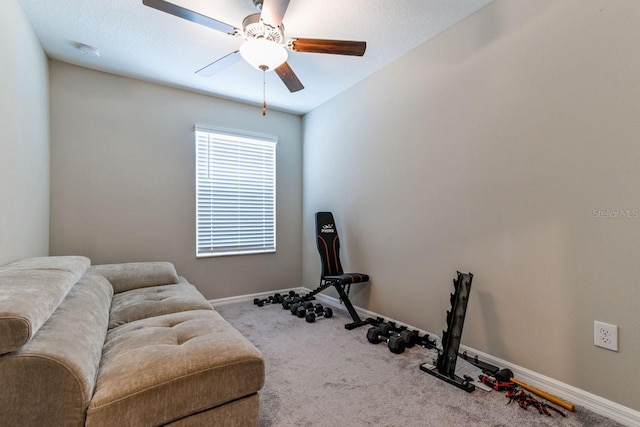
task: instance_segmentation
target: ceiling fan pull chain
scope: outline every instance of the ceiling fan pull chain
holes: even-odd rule
[[[263,73],[263,102],[262,115],[265,116],[266,114],[266,72],[267,68],[264,66],[259,67],[262,69]]]

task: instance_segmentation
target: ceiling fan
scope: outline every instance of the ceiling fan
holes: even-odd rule
[[[366,49],[366,42],[337,40],[302,38],[292,38],[285,41],[282,21],[290,0],[252,0],[257,9],[261,12],[248,15],[244,18],[241,29],[185,8],[163,0],[143,0],[143,4],[158,10],[208,27],[245,40],[239,49],[219,59],[197,71],[201,75],[210,76],[242,58],[261,71],[275,71],[290,92],[296,92],[304,88],[301,82],[286,61],[288,57],[288,51],[358,56],[363,56]]]

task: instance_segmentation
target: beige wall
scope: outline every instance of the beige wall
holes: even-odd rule
[[[304,117],[303,279],[306,286],[316,285],[321,270],[315,246],[313,215],[318,210],[333,210],[343,242],[343,263],[352,270],[369,273],[373,280],[353,297],[358,305],[440,334],[443,328],[456,269],[475,273],[462,343],[640,411],[640,382],[634,380],[640,346],[638,311],[640,304],[640,218],[605,218],[607,211],[627,210],[636,217],[640,209],[640,38],[640,3],[635,0],[494,1],[477,13]],[[593,320],[619,324],[620,351],[616,353],[593,346]]]
[[[179,273],[195,284],[209,298],[218,298],[297,286],[301,283],[301,117],[272,110],[263,118],[259,108],[90,70],[54,61],[50,63],[52,123],[51,255],[80,254],[90,257],[94,263],[164,260],[173,261]],[[277,253],[271,254],[195,259],[195,210],[194,127],[196,123],[274,135],[279,138],[277,152]]]
[[[0,91],[0,264],[26,257],[47,255],[49,238],[49,125],[47,59],[21,8],[15,0],[3,1],[0,16]]]

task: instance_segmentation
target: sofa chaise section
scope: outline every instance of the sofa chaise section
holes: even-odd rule
[[[261,354],[238,332],[212,310],[195,310],[138,320],[110,330],[107,336],[97,382],[97,389],[88,411],[87,426],[122,425],[161,425],[189,415],[196,414],[253,394],[263,386],[264,366]]]
[[[40,425],[83,426],[87,407],[93,395],[96,376],[107,331],[111,298],[113,291],[109,282],[103,276],[86,274],[65,293],[58,306],[53,308],[45,322],[39,326],[37,322],[30,325],[33,333],[25,344],[0,356],[0,414],[0,426],[31,426]],[[1,303],[9,303],[0,308],[0,323],[10,324],[11,318],[40,319],[32,314],[47,311],[58,301],[57,293],[48,292],[50,288],[58,290],[66,288],[69,276],[65,274],[42,274],[44,270],[39,270],[36,275],[32,270],[0,270],[0,289],[9,289],[17,284],[29,289],[28,295],[40,295],[48,298],[25,298],[25,292],[5,294]],[[72,274],[83,275],[89,262]],[[22,271],[22,277],[18,278],[13,274],[17,271]],[[20,296],[17,302],[12,296]],[[3,334],[1,340],[7,337]]]
[[[124,425],[131,426],[171,425],[175,427],[202,425],[246,426],[258,424],[258,392],[264,384],[264,361],[259,351],[216,312],[194,286],[178,275],[171,263],[132,263],[89,267],[90,261],[82,257],[46,257],[0,267],[0,331],[10,331],[6,337],[0,336],[0,381],[4,386],[0,391],[1,425],[102,426]],[[31,293],[45,296],[30,299]]]

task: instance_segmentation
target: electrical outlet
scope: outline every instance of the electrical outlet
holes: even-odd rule
[[[594,345],[614,351],[618,351],[618,329],[617,325],[608,324],[600,321],[594,321]]]

